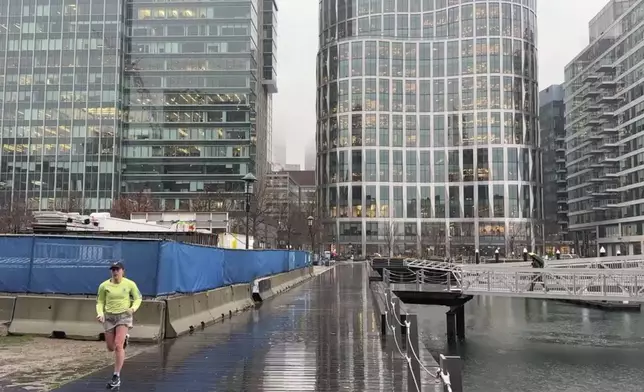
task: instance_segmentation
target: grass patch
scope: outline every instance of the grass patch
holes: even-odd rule
[[[34,339],[30,336],[23,335],[23,336],[14,335],[11,335],[7,336],[0,336],[0,347],[4,346],[15,345],[23,344],[31,341]]]

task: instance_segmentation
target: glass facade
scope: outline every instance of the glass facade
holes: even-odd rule
[[[78,209],[109,209],[120,180],[119,132],[122,127],[121,74],[121,63],[123,56],[123,6],[120,1],[96,0],[5,0],[0,3],[0,121],[2,148],[0,152],[0,189],[4,200],[26,202],[31,209],[45,209],[63,208],[74,198]]]
[[[235,210],[243,209],[242,199],[231,195],[244,192],[243,175],[250,172],[257,174],[257,99],[265,101],[261,80],[260,69],[257,1],[187,3],[183,1],[156,3],[127,0],[127,42],[125,62],[124,95],[128,109],[124,115],[123,148],[123,192],[150,191],[165,209],[188,209],[195,196],[203,192],[230,193],[233,200],[221,203]]]
[[[593,21],[608,27],[565,68],[566,139],[566,156],[569,229],[575,250],[583,256],[595,256],[603,246],[609,255],[642,253],[642,236],[644,232],[644,189],[642,182],[644,175],[644,139],[644,105],[641,100],[644,95],[644,67],[641,63],[644,53],[644,47],[641,43],[644,36],[644,0],[631,1],[611,1]],[[590,23],[591,36],[597,27]]]
[[[353,249],[359,253],[404,254],[471,255],[479,248],[482,255],[491,255],[497,247],[504,253],[519,252],[526,246],[538,249],[542,244],[542,189],[537,112],[536,1],[396,0],[321,0],[320,5],[320,50],[318,56],[317,132],[319,203],[326,220],[325,237],[342,252]]]
[[[548,253],[558,250],[563,253],[571,252],[568,239],[567,201],[565,155],[565,140],[564,117],[565,110],[563,85],[551,85],[539,93],[539,101],[540,105],[539,114],[541,144],[543,152],[544,198],[544,234]]]
[[[108,210],[113,199],[121,193],[149,192],[161,209],[193,209],[193,200],[205,192],[231,195],[220,204],[227,210],[242,209],[243,176],[249,172],[260,175],[266,171],[270,139],[270,94],[276,91],[273,34],[264,40],[265,20],[278,10],[273,3],[250,0],[226,2],[67,0],[7,0],[0,3],[0,94],[2,139],[0,185],[4,197],[28,200],[32,208],[54,209],[73,198],[80,199],[87,211]],[[263,46],[268,48],[271,62],[264,65]],[[272,77],[268,84],[263,76],[266,72]],[[274,30],[274,20],[265,23]]]

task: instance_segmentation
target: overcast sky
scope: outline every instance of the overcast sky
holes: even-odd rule
[[[318,0],[277,0],[279,9],[278,16],[277,69],[279,93],[274,96],[273,127],[273,145],[285,144],[287,152],[287,163],[304,164],[304,155],[305,147],[313,143],[316,123],[315,106],[316,80],[316,56],[318,48]],[[609,0],[537,0],[538,8],[539,89],[542,89],[552,84],[563,83],[563,67],[588,44],[588,22]]]

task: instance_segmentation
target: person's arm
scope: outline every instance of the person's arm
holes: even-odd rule
[[[105,291],[104,286],[102,283],[99,287],[97,297],[96,308],[97,316],[100,316],[99,317],[104,315],[105,297]]]
[[[142,300],[142,296],[138,288],[138,287],[134,281],[131,281],[131,294],[133,301],[131,307],[131,308],[133,312],[137,311],[141,304]]]

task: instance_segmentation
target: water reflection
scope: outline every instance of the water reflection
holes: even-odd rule
[[[551,301],[498,297],[475,297],[466,307],[466,342],[453,346],[447,346],[445,335],[445,308],[422,306],[411,307],[417,313],[422,325],[423,340],[434,355],[440,352],[457,353],[465,358],[464,373],[466,390],[474,390],[478,392],[533,391],[599,391],[618,390],[623,392],[643,391],[644,374],[641,370],[644,362],[644,317],[638,313],[608,312]]]
[[[329,391],[400,391],[405,372],[400,358],[392,359],[392,352],[382,351],[379,332],[372,309],[372,298],[368,288],[368,273],[364,264],[340,266],[290,291],[265,302],[259,308],[239,315],[189,336],[162,344],[157,350],[129,359],[126,366],[128,390],[141,392],[209,391]],[[102,389],[111,373],[108,368],[80,381],[65,385],[59,391],[74,392]]]

